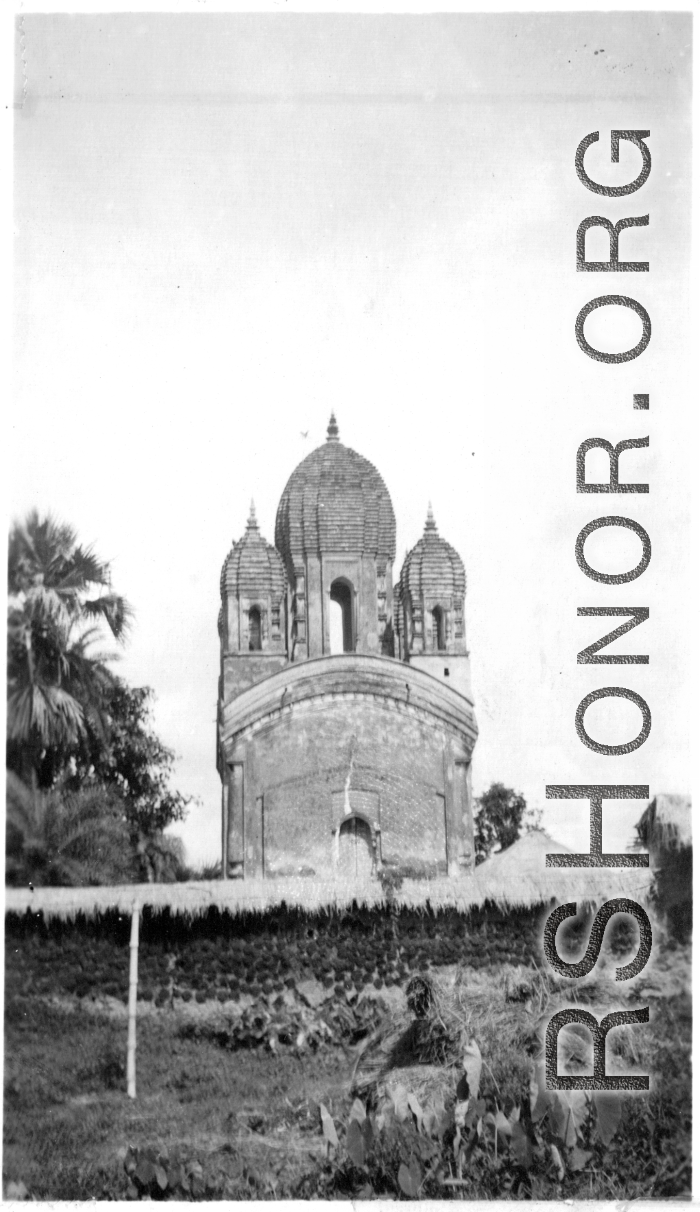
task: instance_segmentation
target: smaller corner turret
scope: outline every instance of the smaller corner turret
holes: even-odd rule
[[[252,685],[282,668],[287,660],[286,590],[287,584],[283,562],[275,547],[268,543],[260,533],[253,501],[243,537],[234,542],[222,568],[220,583],[221,605],[219,616],[219,632],[221,647],[221,682],[220,701],[224,704]]]
[[[454,548],[439,535],[432,508],[429,502],[423,536],[406,556],[401,570],[395,602],[395,629],[399,637],[399,656],[405,661],[442,680],[448,680],[452,688],[471,700],[469,657],[466,645],[465,616],[466,575],[463,562]]]

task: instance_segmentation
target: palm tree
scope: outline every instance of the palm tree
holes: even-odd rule
[[[132,611],[124,598],[111,591],[110,564],[98,560],[92,548],[84,548],[78,544],[76,533],[70,526],[59,523],[49,515],[42,519],[36,510],[32,510],[23,523],[15,523],[10,534],[8,552],[9,595],[41,591],[46,599],[61,605],[71,617],[104,619],[115,637],[122,640],[127,630]],[[87,596],[93,590],[98,590],[97,596]]]
[[[15,885],[23,884],[77,886],[130,882],[133,877],[133,854],[120,798],[114,790],[97,785],[71,792],[59,786],[46,791],[28,787],[11,771],[7,771],[6,854],[6,881]]]
[[[39,768],[47,751],[67,752],[84,738],[87,719],[99,733],[103,729],[102,699],[113,678],[106,664],[111,658],[91,650],[101,631],[98,623],[105,622],[114,638],[124,641],[132,613],[126,599],[112,592],[109,565],[98,560],[92,549],[80,547],[73,529],[33,510],[23,523],[15,523],[10,534],[8,557],[8,762],[33,783],[39,781]]]

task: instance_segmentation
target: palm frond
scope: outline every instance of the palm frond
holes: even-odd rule
[[[83,711],[78,701],[69,693],[58,686],[42,686],[30,684],[9,693],[7,705],[7,734],[9,740],[19,742],[28,741],[35,735],[44,746],[74,744],[84,732]]]
[[[7,829],[9,862],[6,867],[6,878],[15,883],[31,881],[39,886],[43,884],[80,886],[128,881],[133,877],[133,857],[121,798],[115,791],[97,784],[71,792],[61,785],[46,792],[32,791],[11,773],[8,777],[8,800]]]
[[[53,585],[39,584],[33,586],[24,593],[27,608],[34,619],[53,623],[69,631],[73,620],[74,614],[69,605]]]
[[[11,528],[8,546],[8,582],[11,593],[34,584],[37,577],[50,580],[58,562],[66,557],[77,541],[77,536],[70,526],[59,524],[50,514],[41,519],[37,509],[32,509],[23,521],[16,521]]]
[[[133,620],[133,611],[126,599],[117,594],[109,593],[95,599],[85,600],[83,604],[83,611],[87,617],[101,617],[108,625],[114,637],[122,641],[126,639]]]
[[[71,527],[58,523],[50,514],[41,519],[37,510],[32,510],[23,522],[15,522],[11,531],[8,550],[8,583],[11,594],[26,593],[51,594],[73,618],[100,616],[118,639],[125,632],[132,614],[131,608],[126,600],[111,591],[110,565],[97,557],[93,548],[78,545],[76,533]],[[90,591],[96,587],[108,591],[95,598]]]
[[[96,556],[92,547],[75,546],[63,571],[62,583],[66,590],[83,591],[90,585],[109,586],[109,564],[101,562]]]

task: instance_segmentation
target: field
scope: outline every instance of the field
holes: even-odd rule
[[[615,1116],[579,1099],[568,1120],[529,1088],[540,1050],[543,1021],[572,994],[547,976],[532,958],[518,954],[459,968],[466,983],[468,1030],[483,1058],[478,1092],[472,1082],[466,1103],[463,1069],[439,1075],[446,1117],[430,1116],[427,1084],[411,1087],[416,1067],[397,1074],[405,1085],[359,1106],[349,1088],[360,1051],[360,1070],[372,1053],[372,1041],[405,1011],[402,934],[440,932],[445,922],[408,919],[392,928],[394,959],[384,977],[358,967],[364,983],[343,977],[337,957],[348,924],[328,922],[314,933],[300,921],[289,928],[283,949],[291,955],[297,942],[337,955],[330,975],[290,964],[291,974],[271,973],[268,990],[251,970],[255,993],[224,989],[215,981],[198,1000],[174,982],[188,950],[211,960],[212,929],[203,927],[195,941],[170,930],[165,944],[155,926],[144,937],[144,970],[170,972],[170,996],[154,985],[138,1016],[137,1101],[125,1094],[126,1017],[122,996],[98,995],[76,957],[106,949],[110,938],[119,942],[115,988],[123,977],[122,935],[69,926],[10,930],[7,941],[4,1183],[6,1195],[22,1193],[38,1199],[183,1198],[401,1197],[658,1198],[688,1195],[690,1184],[690,1038],[689,951],[668,940],[634,984],[632,1003],[650,1005],[650,1026],[618,1029],[610,1038],[611,1069],[652,1073],[650,1095],[615,1096]],[[612,1004],[610,976],[595,972],[578,985],[576,997],[596,1014],[624,1004],[619,985]],[[352,963],[358,966],[371,938],[376,949],[384,924],[364,920]],[[454,979],[455,962],[420,966],[444,983]],[[240,950],[236,933],[220,946]],[[399,1107],[413,1088],[413,1103]]]

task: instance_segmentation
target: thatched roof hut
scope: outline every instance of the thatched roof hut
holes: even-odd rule
[[[658,794],[649,803],[637,825],[637,831],[641,842],[653,855],[664,850],[679,850],[692,844],[691,805],[690,796],[675,794]]]
[[[673,933],[681,940],[689,938],[692,927],[692,868],[693,864],[691,810],[690,796],[674,794],[657,794],[649,803],[637,825],[637,831],[640,843],[649,851],[651,867],[655,878],[655,901],[664,914]]]
[[[484,900],[490,900],[504,907],[533,907],[555,899],[561,902],[576,901],[594,904],[609,898],[627,896],[646,904],[651,891],[652,873],[646,868],[547,868],[546,856],[553,853],[572,854],[568,848],[553,839],[544,830],[534,830],[523,835],[510,847],[493,855],[476,869],[475,882]]]
[[[551,853],[564,854],[573,853],[568,848],[554,839],[543,829],[536,829],[525,833],[506,849],[498,851],[477,868],[477,873],[485,874],[490,878],[497,875],[501,877],[518,875],[520,873],[537,874],[546,868],[546,856]]]

